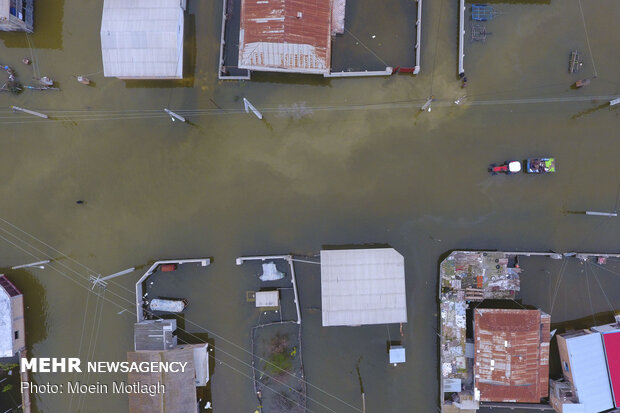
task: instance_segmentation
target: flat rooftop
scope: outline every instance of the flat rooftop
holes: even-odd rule
[[[104,0],[100,34],[104,76],[132,79],[179,79],[183,77],[184,11],[181,0]]]
[[[392,248],[379,248],[375,249],[321,250],[321,282],[322,326],[353,326],[371,324],[403,323],[407,321],[407,307],[406,302],[404,260],[403,256]]]

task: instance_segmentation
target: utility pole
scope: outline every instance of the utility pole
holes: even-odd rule
[[[12,270],[25,268],[36,267],[42,269],[44,269],[44,264],[46,264],[50,263],[50,260],[45,260],[41,261],[31,263],[11,267]]]
[[[186,121],[186,119],[185,118],[170,110],[166,108],[164,108],[164,110],[166,113],[170,115],[172,121],[175,122],[175,119],[185,123]]]
[[[103,277],[99,275],[95,276],[91,275],[88,280],[93,284],[90,290],[94,290],[95,286],[99,286],[104,289],[107,287],[107,280],[120,276],[133,272],[136,269],[133,267],[128,269]]]
[[[246,113],[250,113],[249,112],[250,109],[258,119],[262,120],[263,118],[262,114],[245,98],[243,98],[244,106]]]
[[[48,115],[38,112],[30,110],[16,106],[11,106],[10,108],[14,111],[18,111],[32,115],[42,118],[47,119],[49,118]]]
[[[599,216],[612,217],[616,217],[618,216],[617,212],[605,212],[589,211],[585,211],[585,215],[592,216]]]
[[[426,111],[427,109],[429,113],[431,110],[431,105],[434,100],[434,96],[430,96],[428,100],[426,102],[421,108],[421,111]]]

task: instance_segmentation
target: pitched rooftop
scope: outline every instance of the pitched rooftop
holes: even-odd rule
[[[332,0],[242,0],[239,45],[239,68],[252,70],[324,74],[329,72],[331,56],[331,34]]]

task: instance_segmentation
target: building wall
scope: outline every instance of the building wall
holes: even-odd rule
[[[566,340],[563,336],[559,335],[558,334],[557,339],[558,348],[561,362],[563,375],[567,380],[573,383],[572,373],[572,369],[570,365],[570,361],[567,347]],[[566,369],[566,365],[568,366],[568,370]]]
[[[0,31],[18,31],[33,32],[33,0],[17,0],[15,3],[16,8],[22,12],[22,20],[15,16],[9,14],[8,18],[0,20]]]
[[[25,348],[25,325],[24,316],[23,295],[19,295],[11,298],[12,317],[13,325],[13,353],[18,352]],[[18,339],[15,338],[15,332],[19,333],[18,334]]]

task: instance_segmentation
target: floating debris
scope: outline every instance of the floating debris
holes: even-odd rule
[[[581,88],[589,85],[591,81],[591,79],[587,78],[589,79],[583,79],[579,80],[575,83],[575,87],[577,88]]]
[[[471,6],[472,19],[478,21],[488,21],[493,19],[497,14],[502,14],[495,11],[494,8],[488,5],[476,4]]]
[[[577,73],[583,67],[583,63],[582,58],[577,49],[574,50],[572,50],[570,55],[569,62],[569,73]]]
[[[41,84],[45,86],[53,86],[54,81],[48,77],[46,76],[39,78],[38,81]]]
[[[284,277],[284,273],[278,271],[274,262],[270,262],[262,264],[263,274],[258,278],[262,281],[273,281],[281,279]]]
[[[485,23],[484,23],[476,21],[471,23],[471,40],[474,41],[482,41],[482,42],[486,41],[487,35],[492,34],[493,33],[487,32]]]
[[[88,78],[84,76],[78,75],[77,77],[77,81],[85,85],[89,85],[91,83],[89,79]]]

